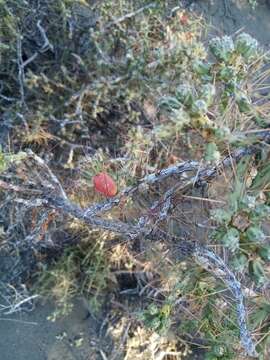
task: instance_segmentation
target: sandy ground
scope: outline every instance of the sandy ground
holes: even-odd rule
[[[55,322],[48,321],[47,318],[54,310],[53,304],[38,305],[36,309],[30,313],[22,313],[4,318],[0,319],[0,360],[7,360],[89,360],[98,360],[102,359],[98,351],[102,341],[99,334],[100,322],[92,318],[83,304],[83,302],[78,300],[75,304],[73,312],[68,316]]]
[[[104,344],[105,339],[99,334],[100,322],[91,317],[87,317],[88,312],[81,301],[77,301],[71,315],[54,323],[47,320],[47,317],[53,312],[54,308],[52,304],[42,305],[38,305],[35,310],[30,313],[22,313],[6,318],[0,318],[0,360],[104,360],[98,349],[102,349],[106,348],[108,344]],[[270,2],[266,1],[258,1],[259,5],[255,11],[252,11],[248,5],[246,0],[216,0],[212,1],[204,0],[198,0],[193,2],[192,9],[203,13],[208,22],[212,22],[213,28],[209,33],[232,34],[242,28],[256,38],[267,47],[270,45]],[[107,350],[108,360],[110,358]]]

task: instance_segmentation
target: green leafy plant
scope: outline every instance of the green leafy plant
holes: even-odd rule
[[[229,209],[217,209],[212,211],[212,215],[215,220],[220,225],[213,235],[216,240],[220,242],[233,253],[231,261],[232,265],[236,270],[248,272],[249,276],[258,284],[262,284],[266,279],[266,275],[264,269],[265,262],[269,261],[268,254],[270,248],[265,240],[266,236],[262,225],[269,218],[270,212],[270,208],[268,204],[259,200],[258,183],[262,184],[260,180],[263,177],[256,175],[249,187],[246,186],[245,181],[239,180],[244,178],[249,165],[249,160],[239,164],[237,168],[237,176],[234,186],[234,190],[230,196]],[[257,194],[253,191],[257,188]],[[261,172],[267,174],[267,171]],[[252,190],[252,195],[249,194]]]
[[[145,324],[145,326],[161,334],[163,334],[167,332],[170,326],[171,321],[170,318],[171,309],[169,304],[166,304],[159,308],[153,303],[152,302],[145,310],[139,314],[138,318]]]
[[[161,110],[167,112],[171,127],[176,133],[188,127],[199,129],[203,133],[206,129],[212,133],[215,141],[208,144],[206,157],[208,161],[211,158],[216,161],[218,157],[218,148],[213,151],[213,147],[217,147],[226,141],[235,144],[237,137],[233,134],[235,123],[229,122],[226,125],[218,121],[220,117],[220,111],[226,118],[233,101],[237,108],[238,114],[237,124],[241,124],[241,118],[243,118],[243,123],[249,123],[250,114],[258,119],[258,112],[245,85],[247,80],[252,72],[252,63],[255,64],[264,58],[256,40],[246,33],[241,33],[234,39],[228,36],[212,39],[209,43],[209,58],[214,55],[214,60],[208,60],[207,57],[203,61],[195,58],[193,60],[193,79],[183,83],[177,87],[172,95],[164,96],[160,101],[159,105]],[[167,137],[172,136],[172,132],[167,132]],[[177,131],[175,124],[178,124]],[[207,52],[206,47],[203,51]]]

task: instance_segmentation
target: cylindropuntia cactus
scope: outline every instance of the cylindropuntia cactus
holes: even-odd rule
[[[175,92],[176,97],[183,105],[187,106],[191,106],[194,101],[194,97],[192,87],[188,84],[180,84],[176,89],[176,94]]]
[[[165,96],[160,100],[159,105],[160,108],[168,111],[172,111],[176,109],[178,109],[182,106],[181,102],[176,99],[175,97],[169,96]]]
[[[231,37],[229,36],[224,36],[221,38],[217,37],[211,40],[209,44],[209,48],[212,53],[218,60],[222,61],[227,62],[230,60],[233,53],[235,49],[233,41]]]
[[[195,60],[193,64],[193,69],[197,75],[201,77],[204,80],[210,80],[211,78],[211,68],[212,64],[210,63],[203,62],[200,60]]]
[[[236,52],[244,57],[244,59],[248,61],[252,59],[257,56],[258,50],[258,44],[257,40],[250,36],[249,34],[245,33],[240,33],[242,34],[238,35],[235,42]]]
[[[222,64],[218,72],[218,79],[223,81],[226,82],[230,81],[235,78],[236,78],[236,72],[233,66]]]
[[[195,116],[199,116],[204,115],[206,114],[208,109],[206,101],[201,99],[197,99],[199,100],[194,101],[191,108],[191,114]]]
[[[240,112],[242,113],[246,113],[250,111],[251,109],[251,101],[248,96],[244,93],[239,91],[239,92],[236,93],[236,102],[238,106]]]
[[[213,84],[208,83],[203,85],[202,85],[200,90],[200,98],[206,102],[207,106],[209,106],[213,103],[214,97],[216,92],[215,87]]]
[[[177,110],[172,110],[169,117],[170,121],[168,121],[165,123],[155,126],[154,132],[157,137],[157,138],[165,140],[170,138],[176,134],[176,133],[181,131],[184,127],[190,124],[191,119],[189,115],[185,110],[181,109]]]

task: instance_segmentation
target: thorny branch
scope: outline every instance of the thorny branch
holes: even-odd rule
[[[18,36],[17,41],[17,56],[18,72],[18,76],[20,89],[21,101],[22,105],[26,104],[25,103],[25,97],[24,84],[25,78],[23,62],[22,55],[22,43],[21,38],[22,37]]]
[[[40,207],[51,208],[61,213],[66,214],[82,221],[89,226],[119,233],[132,239],[141,236],[154,240],[154,239],[172,237],[165,233],[159,230],[153,230],[150,217],[147,215],[141,217],[137,225],[129,224],[116,220],[106,220],[97,215],[109,210],[118,205],[123,197],[132,196],[143,186],[156,183],[173,176],[179,179],[171,189],[167,190],[161,200],[155,202],[150,208],[149,212],[154,215],[156,223],[166,218],[171,207],[174,195],[178,190],[185,191],[195,185],[199,186],[203,183],[212,179],[219,174],[224,167],[230,166],[233,160],[237,162],[246,155],[253,154],[259,149],[255,146],[251,146],[245,148],[239,149],[223,159],[220,163],[213,167],[208,167],[200,169],[198,162],[190,161],[171,166],[156,173],[148,175],[139,181],[135,186],[126,188],[117,196],[104,202],[95,204],[85,209],[83,209],[69,200],[67,195],[60,182],[45,162],[45,161],[31,151],[28,152],[28,156],[25,162],[26,166],[30,167],[33,173],[33,165],[40,169],[44,177],[40,176],[36,171],[36,176],[41,185],[36,192],[31,181],[29,189],[25,186],[10,183],[8,179],[0,180],[0,188],[9,191],[21,194],[23,198],[16,201],[24,202],[31,207],[35,206]],[[255,346],[252,340],[246,324],[246,311],[244,305],[244,297],[240,285],[235,276],[228,268],[221,258],[209,250],[194,242],[184,240],[179,243],[179,239],[175,238],[178,249],[182,255],[187,255],[193,257],[199,264],[205,268],[215,276],[225,282],[233,293],[237,306],[237,312],[241,342],[247,354],[251,356],[256,356]],[[269,142],[269,131],[264,132],[259,135],[265,142]],[[195,176],[187,177],[186,173],[195,170],[198,172]],[[36,198],[28,200],[31,194]]]
[[[173,197],[177,191],[184,191],[195,186],[199,186],[209,181],[215,177],[225,168],[231,166],[232,161],[238,161],[245,156],[256,153],[259,149],[255,146],[251,146],[237,149],[234,153],[230,154],[215,166],[210,168],[206,167],[206,168],[199,169],[199,163],[196,161],[190,161],[182,162],[148,175],[139,180],[135,186],[128,187],[122,190],[118,195],[103,202],[93,204],[85,210],[88,215],[96,215],[110,210],[119,204],[122,198],[131,196],[141,188],[143,188],[148,185],[152,185],[174,176],[178,179],[177,183],[171,189],[167,190],[163,197],[150,208],[152,214],[157,208],[163,209],[160,215],[160,220],[164,219],[171,206]],[[263,141],[269,143],[270,141],[270,131],[268,130],[258,132],[257,141]],[[195,170],[197,170],[197,174],[195,176],[188,178],[187,173]],[[141,218],[138,222],[147,223],[146,219]]]
[[[25,103],[25,91],[24,87],[25,79],[25,75],[24,68],[28,65],[35,60],[40,53],[43,53],[49,50],[54,51],[53,45],[49,42],[48,38],[44,29],[41,25],[40,19],[37,23],[37,27],[41,35],[44,42],[40,50],[34,52],[34,54],[24,61],[23,62],[22,49],[22,37],[18,34],[17,41],[17,55],[18,75],[19,83],[21,99],[21,102],[24,107]]]
[[[231,291],[234,296],[237,306],[237,316],[240,332],[240,337],[242,345],[248,355],[253,357],[257,357],[258,355],[255,348],[255,345],[252,340],[246,324],[246,312],[244,304],[244,298],[243,293],[241,289],[241,285],[234,275],[226,265],[221,258],[211,251],[201,246],[197,246],[193,254],[196,262],[208,271],[212,273],[216,278],[220,279],[226,283],[228,287]]]
[[[37,22],[37,26],[40,32],[43,39],[44,43],[42,47],[39,51],[42,52],[44,52],[48,50],[49,49],[53,52],[54,50],[53,45],[50,43],[48,38],[44,29],[41,25],[41,21],[40,20]]]

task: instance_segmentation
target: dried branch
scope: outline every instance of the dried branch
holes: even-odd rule
[[[25,105],[25,93],[24,86],[25,78],[23,62],[22,55],[22,41],[21,36],[18,36],[17,39],[17,57],[18,73],[18,77],[20,90],[21,100],[22,105]]]
[[[128,196],[132,196],[135,192],[142,188],[146,185],[152,185],[156,183],[164,180],[175,175],[175,176],[179,176],[182,178],[184,173],[198,169],[198,162],[194,161],[188,161],[182,162],[177,164],[161,170],[155,173],[147,175],[138,181],[136,185],[124,189],[118,195],[103,202],[94,204],[88,207],[86,210],[88,214],[96,214],[111,210],[111,209],[119,204],[122,198],[124,198]]]
[[[53,173],[49,167],[42,158],[41,158],[35,154],[30,150],[28,150],[28,153],[29,157],[33,158],[36,162],[44,171],[49,177],[54,190],[56,190],[56,193],[58,193],[65,199],[67,199],[67,196],[60,182],[57,178]]]
[[[49,42],[48,38],[44,29],[41,25],[41,20],[38,20],[37,25],[38,28],[40,32],[43,39],[44,43],[42,47],[39,51],[41,52],[45,52],[49,49],[53,52],[54,50],[53,45]]]
[[[232,161],[238,162],[240,160],[245,156],[255,154],[259,149],[255,146],[248,146],[250,147],[239,148],[227,156],[220,162],[211,168],[207,167],[200,169],[195,176],[185,179],[186,173],[199,169],[199,163],[196,161],[189,161],[178,163],[177,164],[148,175],[139,180],[136,185],[122,190],[118,195],[103,202],[93,204],[86,209],[88,215],[96,215],[110,210],[119,204],[122,198],[132,195],[141,188],[146,185],[152,185],[158,182],[161,182],[169,177],[176,176],[178,179],[177,183],[171,189],[167,190],[163,197],[150,208],[150,214],[153,214],[157,208],[162,209],[159,214],[160,221],[165,218],[171,206],[174,194],[178,191],[183,191],[195,186],[200,186],[205,183],[210,181],[223,171],[223,169],[231,166]],[[256,142],[263,141],[270,144],[270,130],[266,129],[267,130],[251,133],[256,136]],[[148,221],[142,217],[138,223],[142,225]]]
[[[9,315],[20,311],[24,309],[32,310],[34,305],[34,300],[40,296],[36,294],[30,296],[27,289],[23,284],[18,290],[10,284],[6,285],[0,282],[0,290],[1,288],[0,297],[4,300],[4,304],[0,304],[0,314]],[[3,293],[7,293],[6,297]]]
[[[257,357],[258,355],[255,348],[255,345],[248,330],[246,322],[246,312],[244,304],[244,296],[241,289],[241,285],[234,275],[226,265],[221,258],[214,253],[207,249],[201,246],[196,246],[195,250],[193,255],[198,264],[214,275],[216,278],[220,279],[225,282],[233,294],[237,305],[237,316],[240,332],[240,337],[242,345],[246,352],[248,356]]]
[[[237,162],[245,156],[253,154],[257,152],[258,148],[254,146],[246,148],[238,149],[234,152],[226,157],[219,163],[215,166],[210,168],[203,168],[197,171],[196,175],[186,179],[181,179],[181,181],[178,180],[175,185],[165,192],[161,199],[153,204],[149,211],[150,215],[154,215],[155,220],[155,224],[160,221],[165,220],[173,204],[174,197],[176,193],[181,191],[182,193],[195,186],[200,186],[204,184],[208,183],[222,172],[226,168],[232,165],[233,161]],[[141,217],[139,222],[141,225],[149,223],[149,217]]]
[[[40,19],[37,23],[38,30],[40,31],[42,37],[44,42],[43,46],[39,50],[34,52],[34,54],[27,59],[28,60],[23,61],[22,52],[22,37],[18,34],[17,41],[17,54],[18,76],[19,84],[21,99],[21,103],[24,107],[25,105],[25,88],[24,90],[25,77],[24,68],[32,62],[38,57],[39,53],[41,53],[45,52],[50,49],[53,53],[54,50],[53,45],[49,42],[48,38],[44,29],[41,25]],[[12,98],[10,98],[4,97],[7,101],[12,101]],[[4,96],[2,94],[1,96],[2,98]]]
[[[85,224],[102,229],[107,230],[125,235],[131,238],[137,237],[141,232],[139,227],[129,224],[124,223],[120,221],[114,220],[109,220],[103,219],[99,217],[90,215],[84,210],[75,204],[66,199],[59,197],[58,198],[50,196],[45,196],[46,205],[54,209],[83,221]]]

